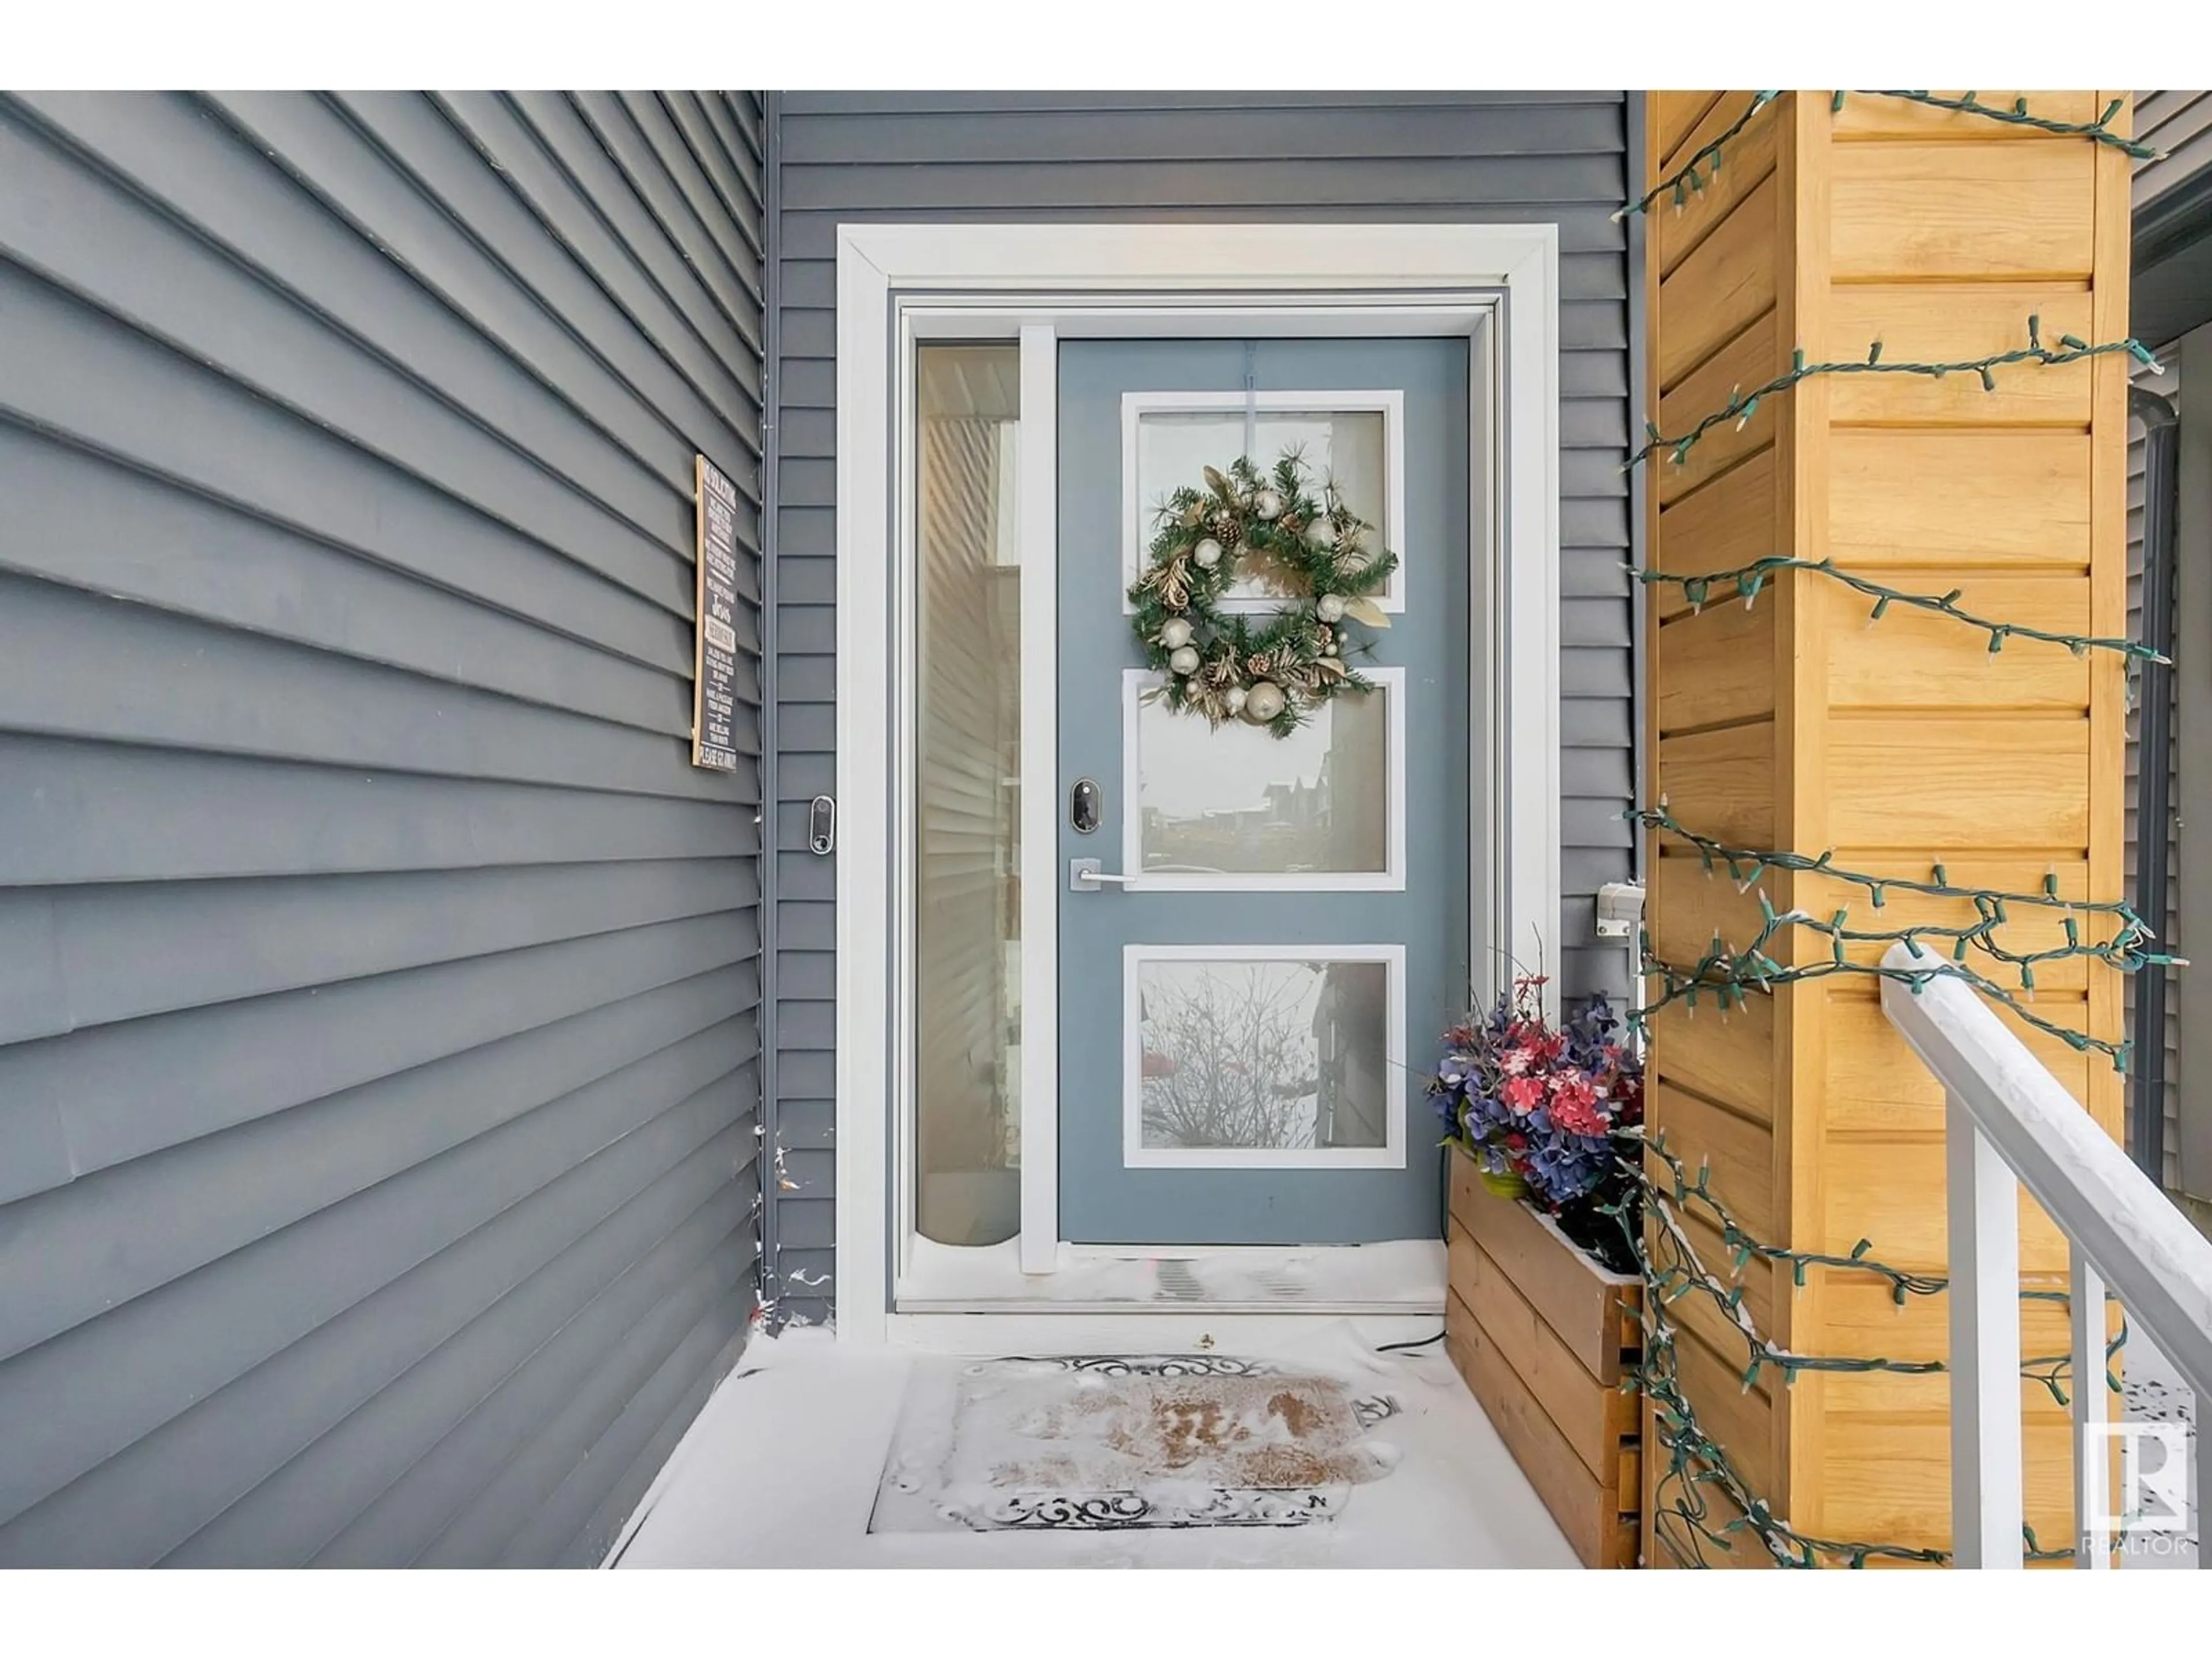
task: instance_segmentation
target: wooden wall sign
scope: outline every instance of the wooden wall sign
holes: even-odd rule
[[[696,520],[696,631],[692,764],[702,768],[733,771],[737,763],[732,731],[737,641],[734,628],[737,564],[735,531],[736,491],[731,481],[701,454],[695,457]]]

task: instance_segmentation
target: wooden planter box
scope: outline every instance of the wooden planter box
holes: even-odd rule
[[[1446,1346],[1451,1358],[1586,1567],[1627,1567],[1638,1565],[1640,1496],[1638,1399],[1620,1387],[1640,1352],[1640,1282],[1608,1273],[1571,1244],[1548,1219],[1518,1201],[1498,1198],[1482,1186],[1473,1158],[1455,1147],[1450,1185]]]

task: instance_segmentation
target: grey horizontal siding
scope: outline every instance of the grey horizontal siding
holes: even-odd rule
[[[2162,153],[2137,165],[2134,174],[2133,201],[2139,210],[2191,177],[2212,167],[2212,91],[2158,90],[2136,92],[2133,127],[2136,137]]]
[[[1302,112],[1358,111],[1377,107],[1406,112],[1437,108],[1457,114],[1482,101],[1519,108],[1553,105],[1617,101],[1621,94],[1608,91],[1522,91],[1496,94],[1414,91],[1280,93],[1266,91],[1107,91],[1082,92],[820,92],[786,95],[799,112],[819,116],[958,116],[989,112],[1048,116],[1056,122],[1100,111],[1125,111],[1155,116],[1190,110],[1233,112],[1241,118],[1256,112],[1287,110]]]
[[[2136,165],[2131,198],[2138,215],[2212,166],[2212,92],[2156,90],[2136,93],[2135,136],[2164,153]],[[2168,975],[2163,1020],[2166,1074],[2163,1181],[2170,1188],[2180,1185],[2179,1112],[2182,1084],[2178,976]],[[2141,422],[2130,420],[2129,454],[2129,616],[2130,637],[2142,638],[2142,540],[2144,433]],[[2180,738],[2178,721],[2166,764],[2174,779],[2175,822],[2169,826],[2169,905],[2166,915],[2145,918],[2168,942],[2175,939],[2182,876],[2179,823]],[[2137,781],[2142,760],[2137,739],[2137,714],[2130,702],[2126,750],[2126,839],[2130,902],[2135,902],[2133,878],[2138,856]],[[2179,401],[2179,351],[2162,352],[2163,374],[2154,376],[2138,369],[2134,379],[2150,391]],[[2131,976],[2125,986],[2130,1031],[2138,984]],[[2154,321],[2148,325],[2154,335],[2171,331]],[[2170,342],[2155,337],[2147,343],[2163,348]]]
[[[2180,1187],[2180,1131],[2179,1118],[2183,1079],[2179,974],[2167,974],[2162,1020],[2165,1075],[2161,1114],[2164,1121],[2161,1178],[2169,1189]],[[2144,639],[2146,616],[2143,604],[2145,428],[2141,422],[2130,417],[2128,450],[2129,638]],[[2166,828],[2169,886],[2165,914],[2144,918],[2170,948],[2187,953],[2178,937],[2179,894],[2185,876],[2181,860],[2179,769],[2182,753],[2179,722],[2175,720],[2165,763],[2169,770],[2172,811]],[[2126,723],[2125,781],[2125,832],[2129,902],[2140,908],[2135,878],[2139,859],[2140,828],[2136,788],[2143,760],[2138,736],[2140,711],[2131,694]],[[2168,351],[2161,360],[2163,373],[2155,376],[2138,368],[2133,377],[2136,384],[2178,404],[2179,390],[2179,352]],[[2124,980],[2124,998],[2130,1035],[2142,981],[2130,975]]]
[[[0,105],[0,1565],[581,1565],[598,1559],[734,1353],[754,1301],[762,1071],[760,784],[763,257],[759,99],[749,94],[35,95]],[[739,486],[739,768],[729,775],[690,766],[695,450]]]
[[[1630,485],[1622,470],[1630,426],[1630,283],[1626,231],[1610,217],[1626,194],[1626,94],[1602,92],[1255,94],[1252,93],[785,94],[780,112],[777,601],[772,684],[777,700],[776,845],[803,846],[807,800],[835,787],[835,237],[840,223],[872,220],[1291,220],[1550,222],[1560,227],[1565,907],[1553,946],[1569,993],[1626,988],[1620,952],[1590,947],[1595,889],[1632,874],[1632,840],[1620,816],[1634,793]],[[793,854],[779,864],[773,1027],[786,1188],[778,1201],[778,1270],[787,1310],[817,1319],[830,1310],[833,1237],[834,873],[828,862]]]
[[[2136,165],[2133,179],[2134,213],[2130,285],[2132,331],[2153,347],[2162,347],[2212,320],[2212,92],[2166,90],[2136,93],[2135,133],[2161,153]]]

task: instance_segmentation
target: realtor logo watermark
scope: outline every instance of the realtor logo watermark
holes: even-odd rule
[[[2124,1553],[2171,1554],[2182,1546],[2191,1527],[2190,1492],[2194,1435],[2190,1425],[2179,1422],[2119,1422],[2083,1425],[2083,1466],[2109,1468],[2113,1443],[2120,1449],[2118,1487],[2106,1492],[2105,1512],[2093,1516],[2095,1524],[2108,1530]]]

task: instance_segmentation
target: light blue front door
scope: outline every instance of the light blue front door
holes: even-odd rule
[[[1064,341],[1059,363],[1060,1214],[1065,1239],[1098,1244],[1322,1244],[1437,1237],[1441,1188],[1437,1131],[1420,1085],[1440,1032],[1463,1012],[1469,980],[1469,360],[1465,339]],[[1383,599],[1389,629],[1352,630],[1375,649],[1358,663],[1382,688],[1371,696],[1339,698],[1289,739],[1239,721],[1218,728],[1154,701],[1124,602],[1161,498],[1248,451],[1265,468],[1291,443],[1383,533],[1401,562]],[[1134,880],[1070,887],[1073,860]],[[1279,592],[1252,600],[1267,611],[1298,601]]]

